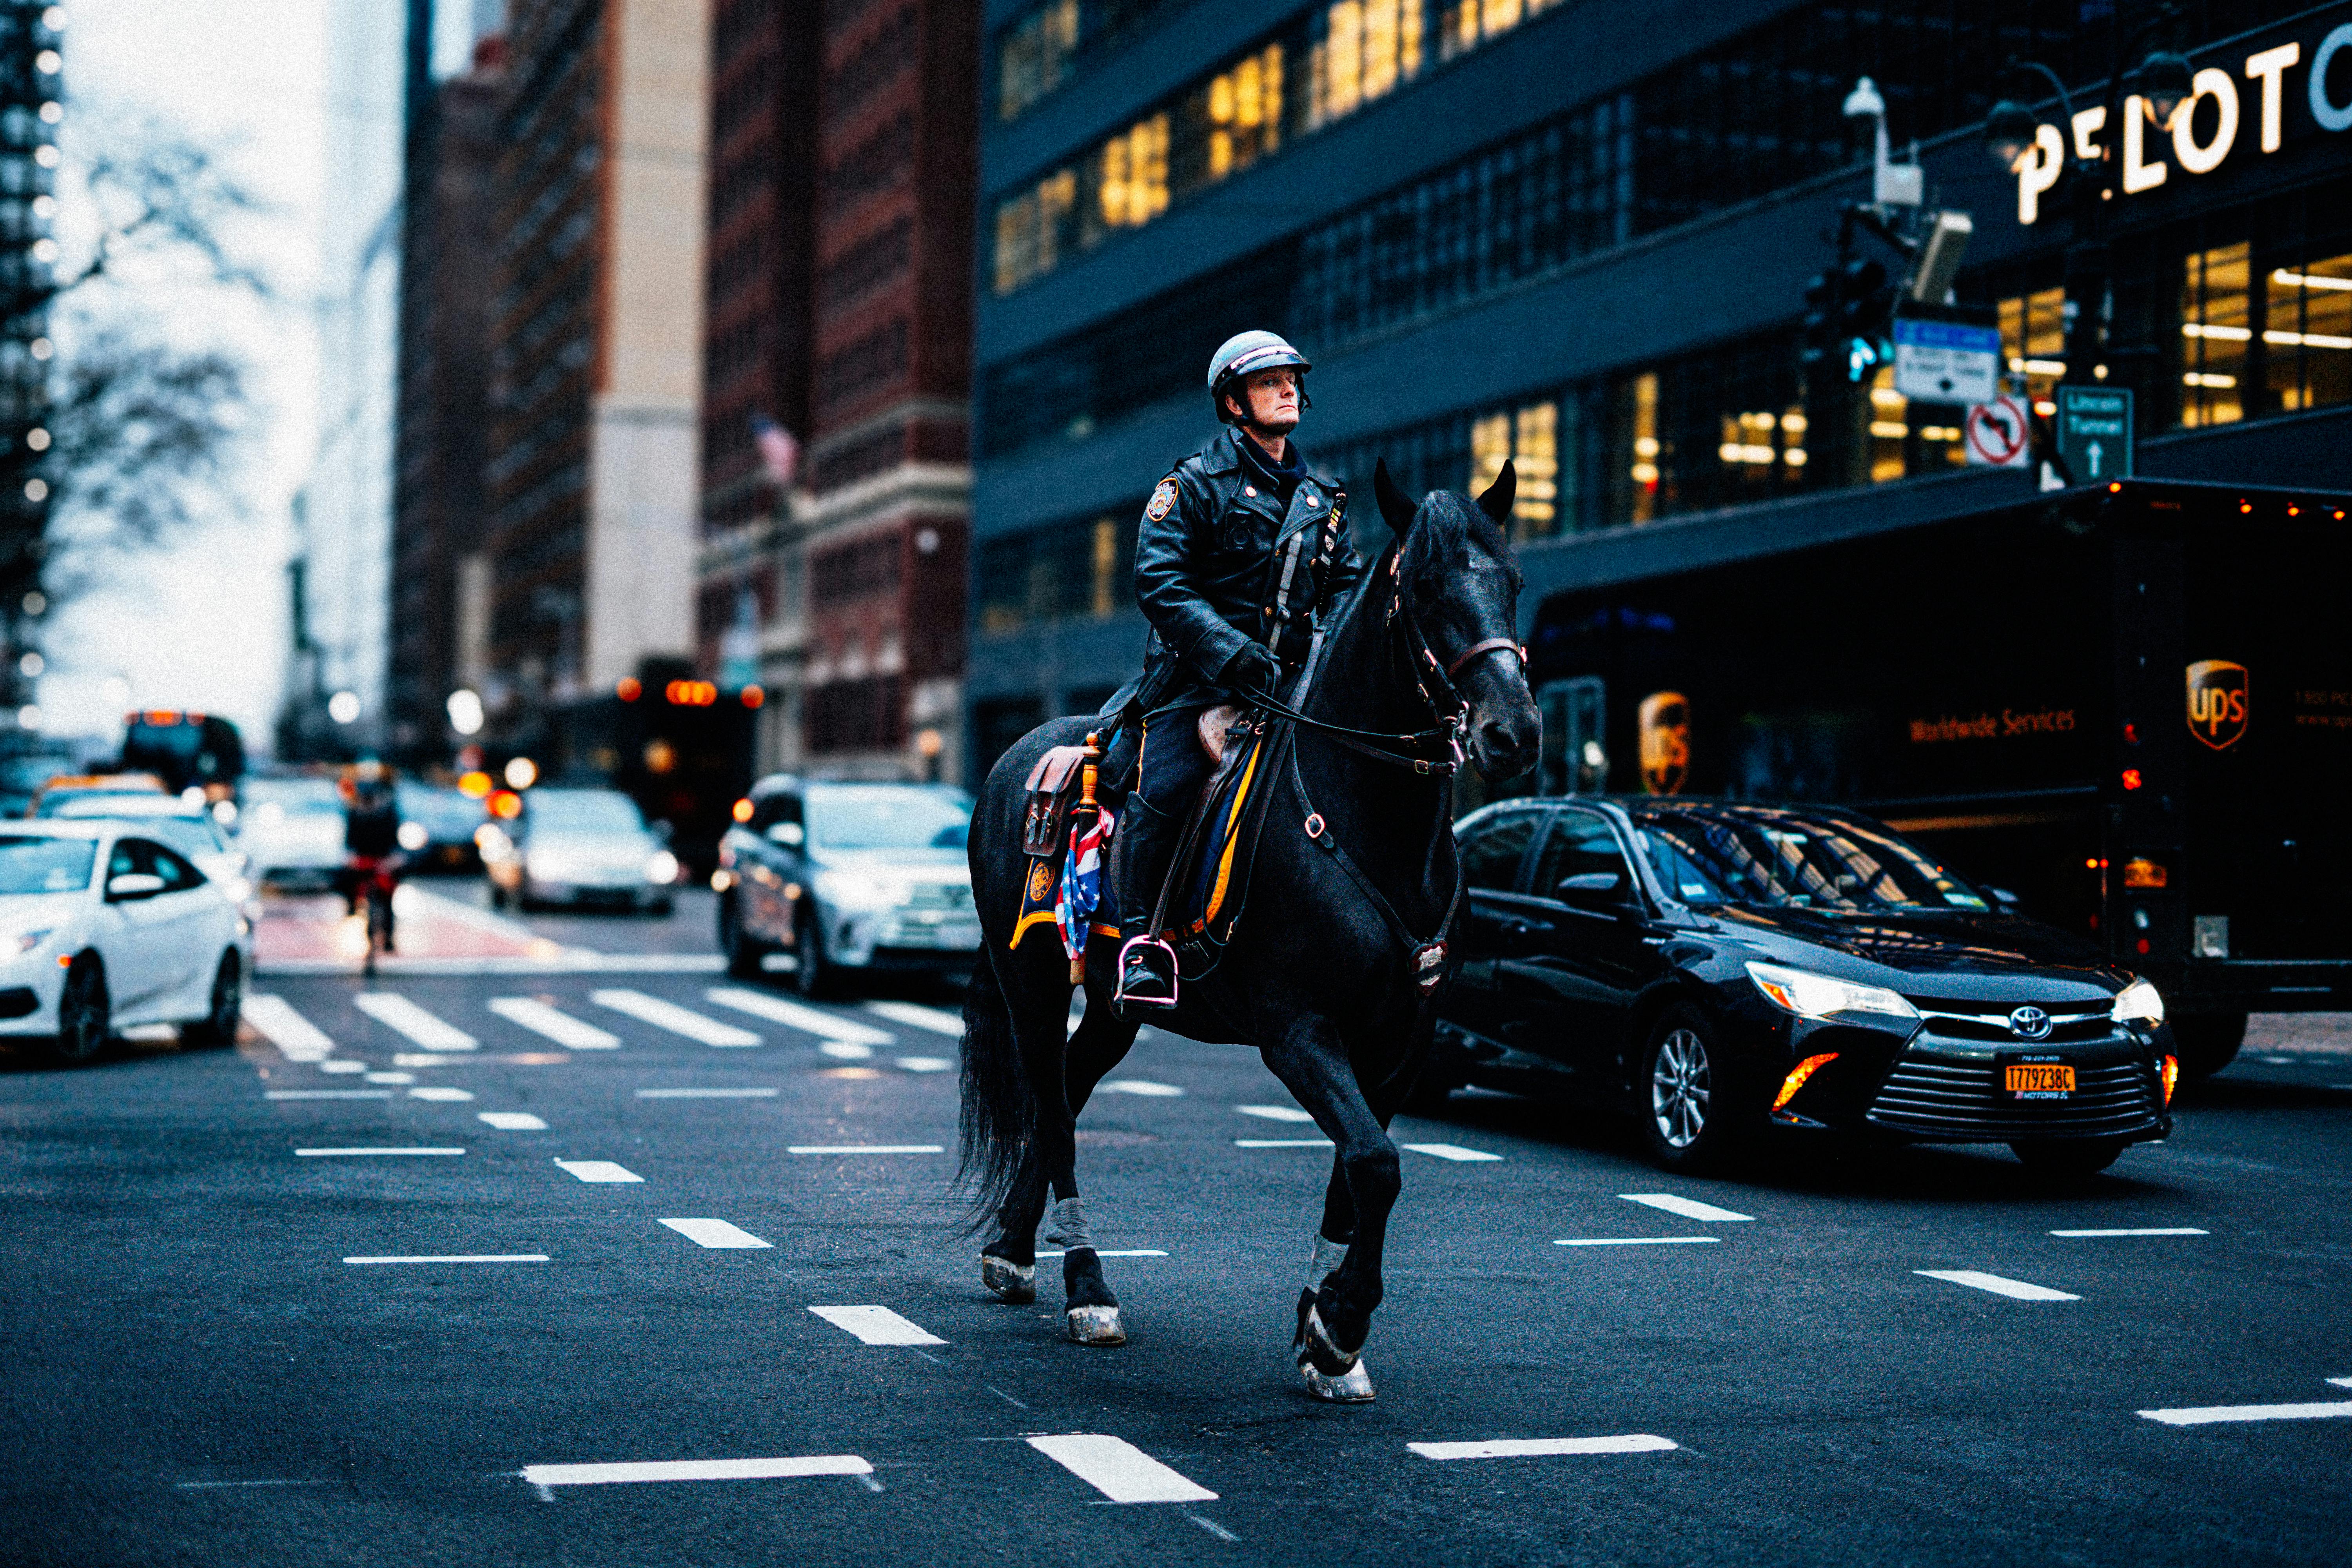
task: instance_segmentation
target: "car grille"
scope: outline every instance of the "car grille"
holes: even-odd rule
[[[2002,1089],[2000,1065],[1941,1063],[1906,1058],[1897,1063],[1867,1113],[1871,1123],[1891,1130],[1930,1136],[2004,1140],[2016,1137],[2123,1135],[2145,1129],[2159,1116],[2160,1092],[2153,1069],[2138,1062],[2076,1066],[2077,1089],[2064,1100],[2014,1100]]]
[[[950,911],[970,911],[974,908],[973,896],[969,885],[958,882],[919,882],[912,885],[903,908],[911,910],[929,910]]]
[[[1969,1005],[1920,1001],[1918,1005],[1931,1029],[1937,1035],[1953,1038],[2038,1046],[2044,1044],[2105,1038],[2113,1031],[2110,1002],[2047,1005],[2053,1026],[2051,1033],[2037,1040],[2024,1041],[2009,1026],[2010,1007],[1980,1012]]]

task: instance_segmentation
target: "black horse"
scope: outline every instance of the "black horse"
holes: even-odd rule
[[[1381,1254],[1388,1215],[1400,1192],[1399,1156],[1386,1131],[1428,1053],[1441,934],[1460,895],[1445,757],[1418,770],[1396,742],[1438,724],[1490,779],[1519,775],[1536,760],[1539,724],[1515,633],[1519,576],[1504,535],[1517,480],[1510,465],[1475,504],[1460,492],[1433,492],[1416,509],[1380,467],[1374,494],[1397,541],[1334,618],[1300,692],[1293,762],[1257,787],[1273,789],[1248,900],[1220,964],[1182,987],[1181,1005],[1160,1025],[1201,1042],[1252,1044],[1336,1146],[1320,1231],[1298,1309],[1297,1363],[1311,1390],[1330,1400],[1372,1397],[1360,1354],[1382,1293]],[[962,1174],[974,1192],[975,1229],[997,1224],[982,1254],[983,1283],[1007,1302],[1034,1300],[1036,1234],[1053,1194],[1048,1239],[1064,1245],[1067,1335],[1081,1344],[1119,1344],[1125,1330],[1086,1226],[1075,1171],[1075,1119],[1101,1079],[1127,1055],[1138,1030],[1111,1009],[1117,942],[1098,933],[1088,946],[1083,1022],[1065,1037],[1073,985],[1065,952],[1047,930],[1009,949],[1027,868],[1020,842],[1025,777],[1047,747],[1081,742],[1098,721],[1072,716],[1041,725],[996,763],[982,789],[970,837],[972,880],[986,941],[965,1005],[961,1120]],[[1111,889],[1106,900],[1150,899],[1155,889]]]

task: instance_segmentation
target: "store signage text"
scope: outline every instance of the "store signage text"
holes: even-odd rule
[[[1917,745],[1958,741],[2007,739],[2070,732],[2077,727],[2074,710],[2020,710],[2004,708],[1998,716],[1987,710],[1972,717],[1944,716],[1934,719],[1913,719],[1908,721],[1910,742]]]
[[[2305,62],[2302,44],[2291,42],[2252,53],[2242,63],[2252,105],[2243,102],[2238,79],[2218,66],[2200,68],[2192,78],[2196,99],[2178,110],[2170,138],[2172,158],[2188,174],[2201,175],[2218,171],[2235,149],[2251,110],[2250,137],[2265,155],[2283,147],[2288,72]],[[2121,130],[2121,190],[2127,195],[2160,188],[2170,177],[2171,164],[2149,142],[2152,126],[2143,96],[2133,94],[2125,99]],[[2329,97],[2330,68],[2341,53],[2348,68],[2352,61],[2352,22],[2326,33],[2310,57],[2304,97],[2314,121],[2326,132],[2352,131],[2352,90],[2340,104]],[[2056,184],[2067,159],[2060,126],[2044,123],[2017,165],[2019,222],[2028,226],[2039,221],[2041,196]],[[2075,156],[2089,160],[2102,155],[2097,138],[2107,127],[2105,104],[2074,111],[2071,125]],[[2200,103],[2212,99],[2218,115],[2206,140],[2199,141]]]

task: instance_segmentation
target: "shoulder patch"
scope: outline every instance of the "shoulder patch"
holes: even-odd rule
[[[1150,521],[1157,521],[1163,520],[1172,509],[1177,500],[1178,490],[1176,479],[1172,476],[1162,479],[1153,491],[1147,508],[1147,516]]]

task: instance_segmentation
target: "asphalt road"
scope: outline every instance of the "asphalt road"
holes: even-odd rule
[[[2040,1184],[2002,1152],[1789,1150],[1742,1181],[1694,1182],[1644,1167],[1623,1131],[1559,1106],[1481,1094],[1397,1128],[1409,1163],[1369,1359],[1381,1398],[1360,1410],[1311,1405],[1289,1363],[1286,1340],[1328,1157],[1252,1054],[1150,1035],[1081,1122],[1082,1182],[1109,1259],[1133,1339],[1112,1352],[1061,1342],[1057,1273],[1033,1308],[990,1300],[948,1194],[956,1106],[952,1018],[919,993],[775,1017],[776,984],[729,1005],[723,975],[693,971],[709,911],[698,901],[669,921],[532,920],[568,950],[672,953],[676,970],[337,974],[265,973],[235,1051],[130,1041],[79,1071],[0,1055],[9,1236],[0,1283],[2,1563],[621,1564],[887,1563],[2307,1563],[2340,1560],[2352,1531],[2347,1419],[2158,1421],[2151,1409],[2352,1405],[2352,1038],[2336,1022],[2265,1021],[2247,1060],[2186,1106],[2175,1139],[2072,1191]],[[1526,1457],[1431,1458],[1410,1445],[1639,1438]],[[693,1479],[634,1468],[748,1461],[830,1473]],[[2024,1300],[1920,1271],[1976,1272],[2065,1297]]]

